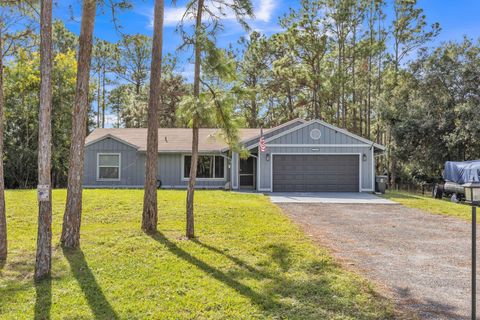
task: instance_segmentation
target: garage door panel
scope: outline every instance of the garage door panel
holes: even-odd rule
[[[289,183],[287,182],[296,183],[307,183],[309,182],[316,183],[320,180],[325,184],[352,184],[352,177],[339,175],[317,175],[313,174],[311,175],[304,175],[300,176],[288,175],[282,175],[282,179],[281,177],[274,180],[278,183]]]
[[[273,158],[273,178],[273,190],[277,192],[359,192],[359,159],[358,155],[275,155]]]

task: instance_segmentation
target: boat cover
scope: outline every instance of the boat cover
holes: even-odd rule
[[[463,184],[472,182],[480,182],[480,160],[474,160],[470,161],[459,162],[447,161],[445,164],[445,169],[443,173],[443,177],[445,181],[455,182],[459,184]]]

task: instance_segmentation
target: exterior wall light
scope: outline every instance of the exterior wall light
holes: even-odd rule
[[[475,182],[471,183],[467,183],[463,185],[465,192],[465,200],[473,206],[478,206],[480,203],[480,183],[478,182]]]
[[[363,162],[364,161],[367,161],[367,155],[364,153],[362,157]]]
[[[270,155],[268,152],[266,155],[266,161],[270,161]]]

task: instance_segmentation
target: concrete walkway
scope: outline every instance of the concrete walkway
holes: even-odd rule
[[[330,248],[338,260],[348,268],[356,271],[378,284],[380,288],[384,288],[386,294],[392,297],[400,309],[413,312],[421,319],[437,320],[444,319],[470,319],[470,279],[471,271],[470,256],[471,244],[470,233],[471,223],[451,217],[430,214],[419,210],[397,205],[319,204],[283,203],[279,205],[289,217],[301,225],[307,234],[325,246]]]
[[[398,204],[394,202],[377,196],[370,193],[332,192],[320,192],[318,193],[272,193],[268,194],[272,203],[326,203],[349,204]]]

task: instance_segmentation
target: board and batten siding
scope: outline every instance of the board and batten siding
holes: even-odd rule
[[[274,136],[293,128],[304,123],[305,122],[303,122],[299,120],[293,122],[278,129],[264,134],[264,139],[267,139]],[[253,145],[257,144],[259,141],[258,137],[249,141],[245,143],[245,147],[248,148]],[[258,133],[260,134],[260,128]],[[267,129],[263,130],[267,132]]]
[[[284,135],[267,141],[267,152],[259,154],[257,161],[257,179],[259,191],[272,191],[272,177],[271,175],[273,162],[276,154],[353,154],[359,156],[360,170],[360,191],[373,191],[374,187],[374,157],[373,146],[341,132],[327,127],[320,123],[314,122]],[[310,134],[312,129],[318,129],[321,133],[321,137],[317,140],[311,139]],[[269,153],[269,162],[265,159]],[[363,158],[364,153],[366,157],[365,162]]]
[[[87,188],[97,187],[128,188],[144,188],[146,152],[140,152],[133,147],[111,138],[107,138],[86,146],[85,152],[84,173],[84,186]],[[158,157],[157,176],[162,181],[162,188],[186,188],[188,184],[188,180],[183,178],[182,173],[183,154],[177,153],[159,153]],[[119,153],[121,158],[120,163],[120,181],[101,181],[97,180],[97,155],[100,153]],[[199,188],[224,188],[229,176],[227,169],[227,174],[223,180],[209,180],[197,179],[196,186]],[[225,161],[225,166],[228,166],[228,161]]]
[[[258,155],[257,160],[256,179],[258,191],[272,191],[272,166],[276,155],[283,154],[318,154],[355,155],[359,157],[360,184],[359,191],[373,191],[375,170],[374,147],[370,142],[363,140],[334,127],[329,126],[315,120],[307,123],[296,121],[265,135],[267,151]],[[84,182],[85,187],[120,187],[143,188],[145,176],[145,164],[146,156],[145,152],[139,152],[135,147],[108,137],[85,147]],[[158,171],[157,176],[161,180],[163,188],[186,188],[189,180],[183,177],[183,153],[165,153],[158,154]],[[223,189],[230,180],[232,189],[239,189],[239,155],[233,151],[231,161],[226,157],[225,165],[226,169],[226,176],[222,179],[197,179],[196,185],[199,189],[204,188],[210,188]],[[121,157],[120,176],[120,181],[97,181],[97,157],[98,153],[119,153]],[[246,146],[250,146],[252,153],[256,154],[255,146],[258,142],[258,137],[248,142]],[[312,129],[318,129],[321,133],[320,138],[315,140],[310,136]],[[266,161],[267,153],[271,159]]]
[[[113,187],[118,186],[122,186],[143,187],[145,171],[145,163],[139,158],[137,149],[111,138],[106,138],[85,147],[84,176],[84,184],[86,187],[93,186],[105,187],[109,186]],[[120,181],[97,181],[97,153],[119,153],[121,158],[120,163]]]
[[[183,179],[183,158],[184,154],[172,153],[160,153],[158,160],[158,171],[157,175],[162,182],[162,188],[186,188],[188,185],[188,179]],[[228,173],[228,162],[225,157],[225,165],[227,168],[225,178],[220,180],[209,180],[196,178],[196,187],[201,188],[224,188],[227,181]]]
[[[343,145],[348,144],[348,145],[357,144],[355,145],[362,144],[368,145],[367,144],[338,130],[335,130],[322,125],[322,124],[315,122],[309,124],[302,128],[293,131],[285,135],[272,140],[267,142],[267,144],[313,144],[317,145],[328,144],[339,144]],[[317,140],[315,140],[310,137],[310,133],[312,129],[316,129],[320,130],[321,134],[320,138]]]

